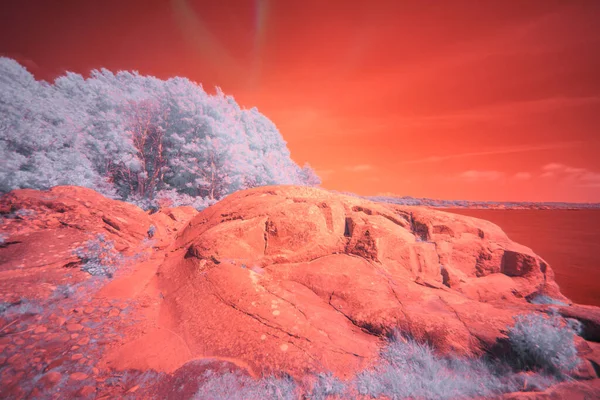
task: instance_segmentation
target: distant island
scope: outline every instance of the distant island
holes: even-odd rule
[[[510,202],[488,201],[449,200],[422,198],[418,198],[407,196],[398,197],[388,196],[361,196],[350,193],[343,193],[377,202],[410,206],[427,206],[437,208],[464,208],[487,209],[536,209],[540,210],[547,209],[561,209],[568,210],[591,209],[600,209],[600,203],[579,203],[557,202]]]

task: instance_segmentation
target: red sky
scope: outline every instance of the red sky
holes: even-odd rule
[[[86,74],[92,69],[133,70],[163,78],[183,75],[201,84],[211,93],[216,84],[247,108],[255,106],[278,126],[297,163],[309,162],[321,176],[325,188],[367,195],[388,193],[421,197],[482,200],[600,201],[600,24],[600,1],[421,1],[255,0],[204,1],[104,0],[49,1],[17,0],[2,2],[0,16],[0,54],[18,59],[39,77],[48,80],[68,70]]]

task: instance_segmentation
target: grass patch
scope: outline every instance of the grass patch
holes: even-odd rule
[[[123,257],[114,248],[114,243],[106,238],[103,234],[97,234],[95,238],[86,242],[83,246],[74,250],[74,254],[80,258],[82,262],[81,269],[82,270],[94,276],[105,276],[111,279],[118,268],[123,264]]]
[[[515,325],[508,330],[508,340],[515,354],[515,361],[518,368],[545,372],[560,376],[572,371],[578,366],[579,362],[574,341],[575,331],[577,324],[564,324],[561,318],[555,315],[545,316],[541,314],[529,314],[515,316]]]

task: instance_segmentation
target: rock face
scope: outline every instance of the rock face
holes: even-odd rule
[[[428,209],[379,204],[312,188],[281,186],[255,189],[233,194],[195,216],[175,241],[174,251],[159,269],[158,285],[165,297],[161,312],[165,325],[187,343],[191,357],[220,356],[241,360],[256,373],[284,368],[296,377],[313,370],[330,370],[343,377],[348,377],[365,368],[375,359],[383,336],[397,326],[417,339],[429,341],[441,352],[472,356],[493,348],[516,313],[533,309],[525,298],[542,293],[566,301],[559,293],[549,266],[528,248],[511,242],[497,226],[485,221]]]
[[[0,250],[0,292],[4,302],[31,295],[31,288],[23,282],[45,282],[48,294],[58,284],[84,281],[88,276],[74,267],[79,261],[71,250],[98,232],[106,235],[124,255],[147,254],[140,262],[133,258],[128,273],[119,275],[93,296],[101,307],[112,307],[110,317],[123,320],[122,303],[129,304],[137,318],[121,337],[98,353],[100,371],[131,369],[172,373],[190,362],[216,360],[246,371],[253,376],[284,370],[298,380],[308,373],[330,371],[344,380],[375,363],[387,333],[396,328],[433,345],[439,353],[473,356],[496,351],[515,315],[547,308],[526,301],[542,294],[569,304],[556,285],[551,267],[530,249],[512,242],[499,227],[487,221],[425,208],[376,203],[315,188],[275,185],[238,192],[199,213],[190,208],[163,209],[151,215],[132,205],[107,199],[88,189],[61,186],[46,192],[27,190],[14,191],[0,199],[0,213],[17,215],[21,209],[32,210],[31,217],[9,217],[1,228],[9,237]],[[597,340],[598,309],[562,307],[560,313],[584,321],[592,340]],[[151,224],[156,228],[152,246],[146,240]],[[597,351],[588,350],[597,363]],[[79,322],[85,332],[87,318]]]

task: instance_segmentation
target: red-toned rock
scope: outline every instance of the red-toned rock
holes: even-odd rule
[[[431,343],[439,353],[472,356],[494,350],[517,314],[548,311],[549,306],[532,305],[526,300],[541,293],[570,304],[557,288],[551,267],[530,249],[511,241],[498,226],[486,221],[430,209],[382,204],[309,187],[275,186],[237,192],[199,213],[190,207],[164,208],[152,214],[126,203],[110,200],[88,189],[61,186],[48,191],[16,190],[0,199],[0,212],[6,214],[22,208],[34,210],[31,219],[11,218],[1,229],[10,236],[10,244],[0,247],[0,301],[52,298],[52,308],[18,329],[37,333],[43,347],[47,373],[70,374],[66,384],[81,396],[119,397],[126,391],[142,398],[147,388],[143,381],[123,382],[119,389],[108,384],[112,370],[149,371],[172,374],[158,386],[167,385],[205,368],[205,363],[224,363],[253,376],[283,371],[300,380],[308,373],[331,371],[339,378],[349,378],[376,362],[387,333],[397,328],[419,340]],[[69,291],[70,285],[84,281],[90,276],[79,270],[78,259],[71,251],[98,233],[104,233],[128,259],[128,265],[90,296],[85,285]],[[583,321],[586,340],[596,340],[599,321],[597,307],[556,307],[561,315]],[[575,376],[594,384],[598,357],[594,346],[590,345],[579,352],[587,362]],[[33,352],[36,336],[19,338],[23,343],[1,341],[12,358],[17,348]],[[76,369],[90,370],[99,387],[80,387],[89,375]],[[565,390],[562,386],[543,393],[548,397]],[[197,382],[184,387],[187,394],[196,391]],[[149,238],[148,229],[153,224],[155,233]],[[175,393],[163,387],[161,393]]]
[[[30,215],[25,218],[17,217],[5,219],[0,231],[9,237],[8,245],[0,247],[0,271],[3,275],[0,279],[0,298],[10,294],[11,298],[1,300],[8,301],[21,298],[46,298],[57,288],[53,285],[76,283],[88,277],[87,273],[79,271],[79,259],[72,251],[100,233],[114,242],[115,248],[127,255],[136,250],[147,235],[151,220],[145,212],[132,204],[111,200],[90,189],[72,186],[58,186],[46,191],[41,191],[28,189],[14,190],[0,198],[0,212],[5,216],[16,215],[17,210],[25,210]],[[33,274],[45,285],[38,285],[36,291],[32,293],[29,288]],[[65,276],[66,270],[70,272],[70,279]]]
[[[75,381],[81,381],[86,380],[89,376],[86,374],[82,372],[75,372],[71,374],[70,374],[69,378]]]
[[[44,333],[47,332],[47,328],[44,326],[39,326],[35,328],[33,332],[36,334]]]
[[[62,374],[58,372],[54,371],[50,371],[43,375],[41,379],[45,384],[49,387],[53,386],[60,382],[62,378]]]
[[[76,396],[82,398],[80,397],[86,398],[92,395],[96,392],[96,388],[92,386],[83,386],[82,388],[77,391]]]
[[[513,320],[515,314],[532,310],[525,298],[540,292],[568,301],[558,291],[549,266],[529,249],[512,242],[497,226],[486,221],[428,209],[384,205],[312,188],[287,186],[259,188],[235,193],[194,217],[178,237],[158,271],[157,284],[164,299],[161,308],[161,325],[171,333],[164,340],[168,349],[185,341],[185,350],[179,352],[180,360],[174,364],[161,361],[160,349],[144,358],[144,367],[167,365],[169,372],[186,361],[210,354],[247,366],[252,371],[284,369],[299,377],[307,370],[331,370],[339,376],[347,377],[364,368],[377,357],[383,335],[397,326],[418,339],[430,341],[440,352],[476,355],[493,346]],[[114,352],[108,359],[113,366],[132,367],[134,349],[151,349],[152,334]],[[240,329],[249,333],[240,336]]]
[[[80,324],[67,324],[66,327],[67,331],[72,332],[77,332],[82,330],[83,328],[84,327]]]
[[[501,397],[502,400],[561,400],[565,399],[572,400],[590,400],[600,398],[600,379],[595,379],[590,381],[574,382],[564,382],[553,386],[542,392],[523,392],[506,394]]]

